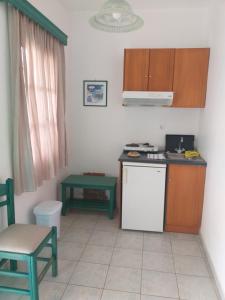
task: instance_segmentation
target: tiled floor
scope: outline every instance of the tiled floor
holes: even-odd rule
[[[39,288],[40,294],[40,300],[145,300],[172,300],[176,299],[189,300],[218,300],[213,280],[198,236],[192,235],[163,233],[161,234],[118,230],[117,219],[109,220],[104,214],[90,213],[72,213],[62,219],[61,237],[58,244],[59,256],[59,276],[53,279],[50,272],[46,275]],[[30,298],[0,293],[0,300],[26,300]],[[20,280],[7,280],[10,285],[23,287],[27,284]],[[0,283],[4,280],[0,276]]]

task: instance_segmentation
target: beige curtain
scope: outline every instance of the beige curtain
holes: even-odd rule
[[[34,191],[42,182],[55,176],[60,169],[66,166],[67,162],[66,137],[65,130],[65,67],[64,46],[56,39],[33,22],[13,8],[8,6],[10,46],[12,85],[13,131],[13,164],[16,193],[19,194],[26,191]]]

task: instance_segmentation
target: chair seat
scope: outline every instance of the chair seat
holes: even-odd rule
[[[50,232],[51,228],[43,226],[28,224],[14,224],[0,232],[0,251],[4,251],[16,253],[26,254],[30,254],[34,252],[37,248]]]

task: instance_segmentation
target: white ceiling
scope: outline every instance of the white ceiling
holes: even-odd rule
[[[210,4],[212,0],[128,0],[128,2],[132,5],[133,9],[148,10],[158,8],[191,8],[208,7]],[[79,11],[97,11],[106,0],[59,0],[64,6],[70,10]]]

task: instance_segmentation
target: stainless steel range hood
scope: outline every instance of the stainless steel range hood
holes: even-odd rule
[[[171,106],[173,102],[173,97],[174,93],[172,92],[161,92],[141,91],[124,91],[123,94],[123,105],[126,106]]]

